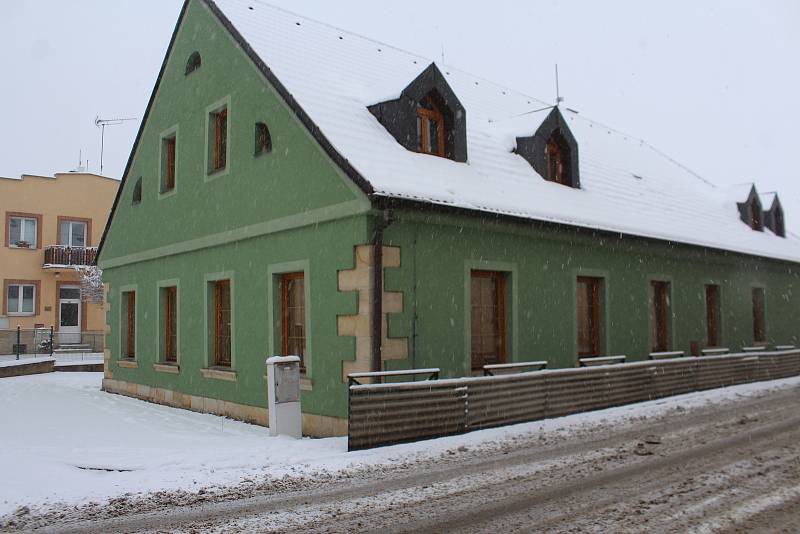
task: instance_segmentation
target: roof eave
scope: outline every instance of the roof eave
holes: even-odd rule
[[[564,228],[579,232],[587,232],[611,237],[636,239],[691,248],[711,250],[725,254],[731,254],[753,258],[759,258],[796,265],[800,265],[800,260],[739,251],[709,245],[689,243],[676,240],[636,234],[600,228],[594,228],[563,222],[531,218],[522,216],[437,203],[429,200],[408,198],[380,195],[374,195],[373,200],[373,206],[379,210],[407,209],[425,212],[446,214],[498,220],[513,223],[550,228]]]

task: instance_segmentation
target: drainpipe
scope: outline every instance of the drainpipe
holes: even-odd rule
[[[389,210],[383,209],[381,218],[377,220],[372,238],[373,255],[372,290],[372,316],[371,347],[372,371],[382,371],[382,304],[383,282],[383,263],[382,258],[383,236],[384,231],[392,222],[392,216]]]

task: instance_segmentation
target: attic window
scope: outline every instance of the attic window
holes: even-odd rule
[[[574,188],[580,188],[578,169],[578,145],[557,107],[553,109],[533,135],[525,137],[516,137],[517,144],[515,152],[524,158],[542,178],[548,181]]]
[[[749,209],[750,219],[750,226],[755,230],[763,230],[761,211],[758,206],[751,202]]]
[[[467,162],[466,111],[441,72],[435,64],[431,64],[403,89],[398,98],[381,102],[368,106],[369,110],[402,147],[410,151],[425,154],[434,155],[458,162]]]
[[[267,125],[262,122],[257,122],[255,125],[255,142],[254,155],[257,156],[266,153],[271,152],[272,148],[271,136]]]
[[[572,187],[572,182],[568,170],[570,163],[570,149],[569,145],[561,134],[560,130],[556,130],[550,135],[545,148],[546,170],[545,180]]]
[[[555,139],[552,136],[546,147],[547,171],[547,180],[562,184],[564,180],[563,172],[563,168],[561,156],[561,150]]]
[[[188,75],[198,69],[201,65],[201,57],[199,52],[195,51],[188,58],[185,70],[185,75]]]
[[[769,207],[762,203],[763,210],[761,214],[763,226],[770,229],[775,236],[785,237],[785,226],[783,210],[776,192],[762,197],[764,201],[769,202]]]
[[[763,231],[764,225],[764,214],[762,214],[762,206],[760,202],[758,194],[754,186],[750,190],[748,197],[744,202],[737,203],[740,214],[740,219],[752,229],[758,231]]]
[[[132,200],[132,204],[140,204],[142,197],[142,179],[143,178],[139,177],[136,182],[133,189]]]
[[[417,129],[418,145],[417,149],[421,153],[445,157],[445,125],[444,116],[429,94],[417,104],[416,112],[417,118]]]
[[[782,210],[777,210],[773,216],[773,232],[777,235],[781,237],[785,237],[785,226],[783,214]]]

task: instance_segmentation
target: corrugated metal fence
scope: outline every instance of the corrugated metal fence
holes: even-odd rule
[[[509,375],[478,377],[399,383],[356,385],[349,386],[350,403],[348,449],[354,450],[456,434],[479,429],[553,417],[725,386],[800,375],[800,350],[753,353],[638,362],[616,365],[539,371]]]

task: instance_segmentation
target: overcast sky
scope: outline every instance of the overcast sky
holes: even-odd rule
[[[398,46],[446,63],[548,101],[555,100],[553,65],[558,62],[561,92],[566,105],[595,120],[644,139],[717,185],[756,181],[760,191],[779,190],[790,228],[800,233],[800,173],[793,158],[800,148],[800,0],[706,1],[584,1],[494,0],[490,2],[407,0],[401,3],[358,0],[271,0],[274,5]],[[100,132],[93,119],[142,116],[183,0],[1,0],[0,13],[0,100],[5,103],[0,139],[0,175],[16,177],[23,173],[50,174],[75,168],[81,150],[92,172],[99,172]],[[138,125],[138,120],[106,129],[104,165],[105,175],[121,177]]]

